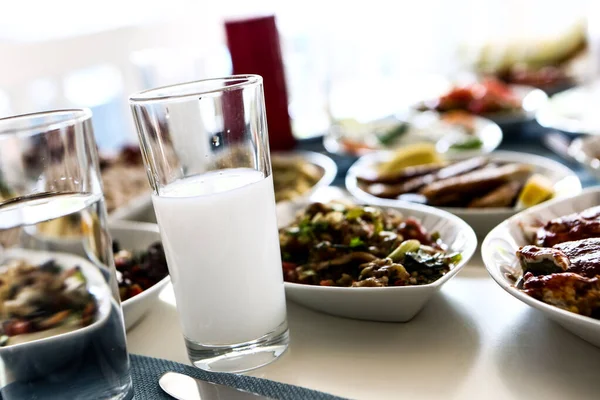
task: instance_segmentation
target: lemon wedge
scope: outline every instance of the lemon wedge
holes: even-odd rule
[[[440,155],[436,150],[435,144],[429,143],[417,143],[402,147],[396,151],[390,160],[381,164],[377,168],[379,173],[391,173],[404,168],[414,166],[441,162],[443,160]]]
[[[534,174],[526,182],[518,198],[517,205],[518,209],[527,208],[539,204],[551,198],[554,194],[554,190],[552,182],[544,176],[539,174]]]

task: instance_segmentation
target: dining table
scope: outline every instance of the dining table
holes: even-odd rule
[[[351,399],[557,399],[600,399],[600,350],[569,332],[537,311],[511,296],[492,280],[485,269],[479,249],[466,266],[440,290],[412,320],[404,323],[375,322],[342,318],[314,311],[289,301],[287,306],[290,341],[289,348],[277,361],[245,374],[312,389]],[[128,349],[132,353],[190,364],[179,323],[172,287],[170,283],[162,292],[159,300],[148,314],[127,333]],[[504,148],[515,148],[549,156],[537,141],[533,139],[506,141]],[[577,170],[585,187],[593,184],[591,177],[582,170]]]

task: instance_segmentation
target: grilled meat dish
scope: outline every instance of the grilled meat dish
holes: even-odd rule
[[[534,243],[543,247],[551,247],[559,243],[595,237],[600,237],[600,206],[596,206],[585,210],[579,213],[575,213],[554,219],[548,222],[535,233]]]
[[[518,195],[523,185],[520,181],[510,181],[493,190],[482,197],[473,199],[468,206],[470,208],[480,208],[503,207],[509,207],[513,204],[514,200]]]
[[[389,173],[378,173],[375,169],[364,170],[358,178],[361,182],[368,183],[375,183],[392,184],[405,181],[409,179],[436,172],[448,165],[445,161],[444,163],[435,163],[408,167]]]
[[[476,157],[449,163],[438,162],[402,168],[391,171],[372,168],[367,168],[357,176],[358,187],[374,196],[389,199],[398,199],[446,207],[493,208],[529,207],[549,199],[554,195],[553,182],[534,172],[534,167],[528,164],[499,162],[486,157]]]
[[[569,259],[561,250],[552,248],[542,248],[530,245],[521,247],[517,252],[517,257],[522,267],[524,274],[529,273],[536,275],[545,275],[567,271],[571,264]]]
[[[517,284],[524,292],[537,299],[560,308],[600,320],[600,207],[594,207],[580,212],[553,219],[537,230],[534,239],[536,245],[522,246],[516,254],[523,270],[523,277]]]
[[[422,189],[420,193],[427,197],[428,201],[433,205],[445,205],[447,195],[473,195],[474,193],[485,194],[501,185],[514,180],[524,182],[532,172],[532,166],[521,164],[508,164],[497,168],[487,168],[474,171],[469,173],[433,183]]]
[[[585,277],[575,273],[563,272],[540,276],[535,276],[532,274],[525,274],[523,288],[524,292],[531,296],[548,304],[582,315],[598,319],[600,318],[600,282],[597,277],[593,278]]]
[[[576,273],[588,277],[594,277],[600,274],[600,238],[589,238],[576,241],[565,242],[555,245],[554,248],[560,251],[568,257],[570,264],[568,271]]]

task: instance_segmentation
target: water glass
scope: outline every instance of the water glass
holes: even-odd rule
[[[0,399],[131,399],[133,393],[123,320],[116,279],[111,240],[107,230],[106,214],[90,110],[64,110],[17,116],[0,119],[0,320]]]
[[[189,357],[193,364],[200,368],[213,371],[240,372],[264,365],[276,359],[286,350],[288,343],[285,300],[265,111],[262,78],[256,74],[199,81],[145,91],[129,97],[150,182],[153,189],[152,200],[167,258],[181,324]]]

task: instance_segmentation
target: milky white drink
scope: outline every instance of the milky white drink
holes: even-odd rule
[[[262,173],[253,169],[240,168],[212,172],[176,181],[161,189],[160,196],[153,195],[153,201],[171,276],[175,289],[177,305],[184,334],[189,340],[206,345],[227,345],[251,341],[275,330],[286,318],[285,302],[272,176],[265,179]]]

